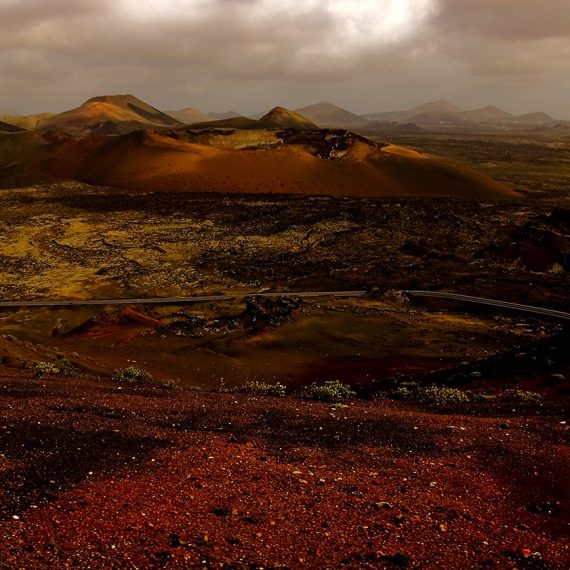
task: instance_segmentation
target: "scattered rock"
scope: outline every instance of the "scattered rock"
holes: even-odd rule
[[[397,553],[393,555],[385,555],[380,557],[380,561],[381,560],[385,562],[390,563],[400,568],[406,568],[410,567],[413,561],[409,556],[401,553]]]
[[[401,513],[395,516],[394,516],[392,520],[393,522],[396,526],[400,526],[406,522],[407,518],[405,515]]]
[[[181,542],[180,538],[178,534],[174,532],[171,532],[169,536],[170,540],[170,544],[172,548],[177,548],[181,546]]]
[[[556,513],[560,511],[560,502],[544,501],[538,504],[532,504],[527,506],[527,511],[537,514],[552,514]]]
[[[380,502],[376,502],[373,506],[375,510],[379,511],[383,509],[390,509],[394,507],[388,502],[384,501],[378,501]]]
[[[217,516],[229,516],[231,513],[230,509],[226,507],[218,507],[212,509],[212,514],[216,515]]]

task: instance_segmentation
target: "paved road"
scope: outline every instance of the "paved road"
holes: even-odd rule
[[[497,300],[444,292],[412,290],[406,290],[405,293],[412,297],[421,297],[434,298],[448,300],[454,300],[463,302],[508,309],[520,312],[533,314],[565,320],[570,320],[570,313],[551,309],[525,305]]]
[[[91,300],[52,300],[23,302],[11,301],[0,302],[0,308],[56,307],[123,305],[148,304],[170,304],[175,305],[241,299],[252,296],[259,297],[296,297],[303,298],[336,297],[354,298],[366,296],[366,291],[358,290],[347,291],[293,292],[284,292],[250,293],[188,297],[152,298],[113,299]],[[551,309],[513,303],[497,300],[444,292],[413,290],[405,290],[404,293],[413,298],[418,297],[433,298],[471,303],[500,308],[547,317],[570,321],[570,313]]]
[[[361,297],[366,295],[366,291],[325,291],[323,292],[291,292],[251,293],[201,296],[189,297],[149,298],[111,299],[81,300],[51,300],[20,302],[16,301],[0,302],[0,307],[13,308],[38,307],[56,307],[120,305],[147,304],[170,304],[174,305],[240,299],[253,296],[258,297],[298,297],[303,298],[326,297]]]

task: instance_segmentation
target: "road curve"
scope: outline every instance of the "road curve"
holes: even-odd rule
[[[432,291],[410,290],[405,290],[404,293],[411,297],[423,297],[457,301],[507,309],[525,313],[535,314],[541,316],[550,317],[570,321],[570,313],[546,308],[525,305],[503,301],[451,293]]]
[[[211,295],[188,297],[149,298],[109,299],[81,300],[51,300],[20,302],[16,301],[0,301],[0,308],[64,307],[85,306],[106,306],[119,305],[154,304],[175,305],[241,299],[249,297],[293,297],[304,298],[335,297],[354,298],[367,296],[367,292],[362,290],[354,290],[350,291],[323,291],[301,292],[270,292],[260,293],[252,292],[248,293]],[[505,309],[547,317],[570,321],[570,313],[546,308],[525,305],[503,301],[445,292],[414,290],[403,290],[411,298],[421,297],[457,301]]]

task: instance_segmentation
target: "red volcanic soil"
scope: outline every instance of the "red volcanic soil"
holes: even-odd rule
[[[48,147],[42,169],[54,179],[73,179],[92,184],[145,192],[221,192],[311,194],[340,195],[364,197],[399,196],[451,196],[484,199],[511,199],[519,196],[512,189],[484,175],[452,162],[390,145],[376,147],[361,140],[354,140],[341,156],[323,157],[316,155],[310,144],[299,142],[245,150],[185,142],[151,132],[139,132],[117,137],[90,136],[83,139],[67,139]]]
[[[561,405],[495,408],[488,404],[438,412],[417,405],[382,401],[355,401],[343,408],[299,399],[167,390],[156,386],[128,386],[86,379],[35,379],[23,376],[0,380],[0,548],[3,568],[473,568],[567,568],[570,561],[568,474],[570,470],[569,428]]]

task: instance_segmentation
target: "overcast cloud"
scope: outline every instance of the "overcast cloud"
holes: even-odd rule
[[[335,0],[0,0],[0,109],[24,113],[62,110],[76,106],[93,95],[130,92],[158,107],[166,109],[193,107],[206,111],[234,109],[249,114],[277,104],[295,108],[326,99],[360,113],[410,107],[429,100],[447,98],[469,109],[491,103],[519,113],[541,109],[561,118],[570,118],[570,1],[564,0]]]

